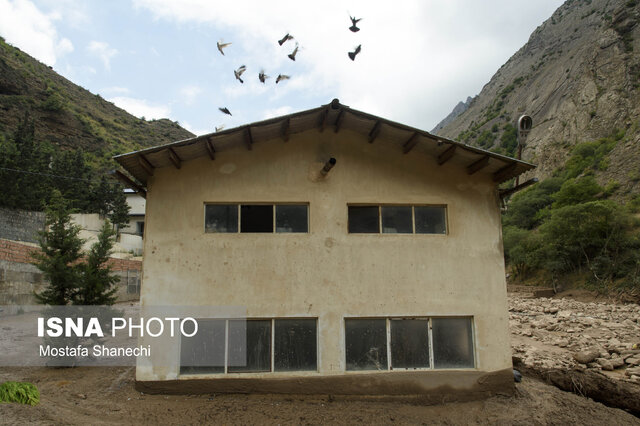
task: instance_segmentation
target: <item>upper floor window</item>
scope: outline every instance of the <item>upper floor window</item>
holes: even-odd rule
[[[407,234],[446,234],[447,230],[446,221],[446,206],[410,206],[392,205],[364,206],[354,205],[348,207],[348,225],[349,233],[384,233]]]
[[[304,233],[308,233],[308,205],[304,204],[205,204],[205,232],[212,233]]]

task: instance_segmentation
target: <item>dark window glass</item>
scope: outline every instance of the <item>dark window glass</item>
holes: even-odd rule
[[[228,372],[262,372],[271,370],[271,320],[229,320],[228,351]]]
[[[198,333],[191,337],[181,336],[180,374],[201,374],[224,373],[225,351],[225,320],[198,319]],[[191,329],[184,330],[190,335],[193,330]]]
[[[273,205],[241,205],[241,232],[246,233],[273,233]]]
[[[144,221],[138,221],[136,222],[137,230],[137,234],[143,236],[144,232]]]
[[[382,218],[382,233],[413,233],[411,206],[381,206]]]
[[[379,233],[379,210],[378,206],[348,206],[348,225],[349,233]]]
[[[433,234],[446,234],[446,222],[445,207],[437,206],[415,206],[415,229],[416,233]]]
[[[472,334],[472,324],[470,318],[432,318],[432,325],[434,364],[434,368],[474,368],[474,354]]]
[[[428,368],[430,364],[429,361],[429,349],[428,320],[423,319],[390,320],[391,344],[391,364],[392,368]]]
[[[317,337],[316,335],[317,323],[316,319],[288,319],[286,320],[275,320],[274,341],[274,363],[275,371],[286,371],[317,370]]]
[[[347,370],[387,370],[387,352],[386,319],[345,319],[345,328],[346,364]]]
[[[238,205],[216,205],[212,204],[205,206],[205,232],[230,233],[238,232],[238,218],[237,214]]]
[[[308,205],[276,205],[276,232],[283,233],[304,233],[308,232]]]

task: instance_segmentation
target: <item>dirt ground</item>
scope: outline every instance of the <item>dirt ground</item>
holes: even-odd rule
[[[183,396],[143,395],[133,389],[134,368],[81,367],[60,369],[34,368],[0,369],[0,380],[24,380],[36,383],[41,393],[41,404],[34,407],[15,404],[0,404],[0,422],[7,424],[176,424],[184,425],[212,423],[219,424],[439,424],[451,425],[476,424],[542,425],[547,424],[640,424],[639,419],[621,410],[609,408],[585,398],[558,389],[527,377],[517,387],[517,394],[512,397],[495,397],[481,401],[430,406],[399,402],[390,402],[322,396],[250,395],[217,395]]]
[[[518,425],[575,424],[640,425],[640,419],[622,410],[607,407],[588,398],[565,392],[527,376],[516,386],[517,392],[513,397],[497,396],[486,400],[429,406],[409,401],[385,401],[324,395],[312,396],[284,395],[146,395],[134,390],[134,368],[87,367],[55,369],[39,367],[0,368],[0,381],[13,380],[34,382],[41,393],[41,403],[34,407],[15,404],[0,404],[0,424],[7,424],[233,424],[438,424],[452,425],[465,424],[501,424]],[[520,292],[510,295],[511,320],[514,354],[522,357],[529,366],[551,363],[570,369],[571,353],[592,345],[600,347],[605,357],[612,348],[610,356],[617,356],[611,341],[621,348],[639,340],[637,306],[582,305],[571,299],[531,299]],[[581,339],[585,330],[577,328],[590,317],[594,317],[601,335],[588,337],[586,342]],[[622,371],[611,371],[631,386],[637,386]],[[623,317],[637,320],[632,324],[629,320],[624,328],[614,328],[612,324],[620,324]],[[598,371],[598,365],[591,365],[588,370]],[[547,323],[562,325],[550,328]],[[566,332],[569,326],[577,332]]]

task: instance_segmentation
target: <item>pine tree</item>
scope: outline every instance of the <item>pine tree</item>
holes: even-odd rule
[[[98,235],[98,241],[93,244],[87,257],[86,262],[81,265],[82,276],[80,285],[73,296],[73,303],[79,305],[112,305],[116,299],[115,293],[117,289],[114,285],[119,281],[119,278],[111,274],[111,267],[106,263],[114,243],[114,238],[116,234],[109,222],[106,219]]]
[[[129,223],[129,215],[130,207],[127,203],[125,193],[124,195],[123,188],[119,185],[114,185],[112,194],[111,213],[109,214],[109,218],[115,227],[119,230],[124,227]]]
[[[70,302],[80,282],[80,268],[78,262],[80,260],[83,241],[79,236],[80,229],[79,225],[72,224],[67,202],[58,191],[54,190],[46,210],[45,220],[46,230],[39,232],[38,240],[42,252],[35,252],[31,254],[35,260],[34,265],[43,272],[44,276],[49,283],[47,287],[40,293],[35,295],[39,303],[51,305],[65,305]]]

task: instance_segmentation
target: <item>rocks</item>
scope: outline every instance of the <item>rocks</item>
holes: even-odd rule
[[[600,352],[596,350],[588,350],[586,351],[582,351],[574,354],[573,357],[576,361],[583,364],[587,364],[591,363],[595,360],[600,356]]]
[[[597,358],[596,361],[602,368],[604,370],[609,371],[613,371],[614,369],[613,365],[610,360],[603,358]]]
[[[637,321],[640,316],[640,306],[634,304],[622,305],[603,303],[585,303],[570,299],[539,298],[535,299],[523,297],[509,293],[509,324],[511,332],[514,337],[513,352],[525,367],[573,370],[601,370],[614,373],[608,375],[617,380],[640,381],[640,355],[640,328]]]

